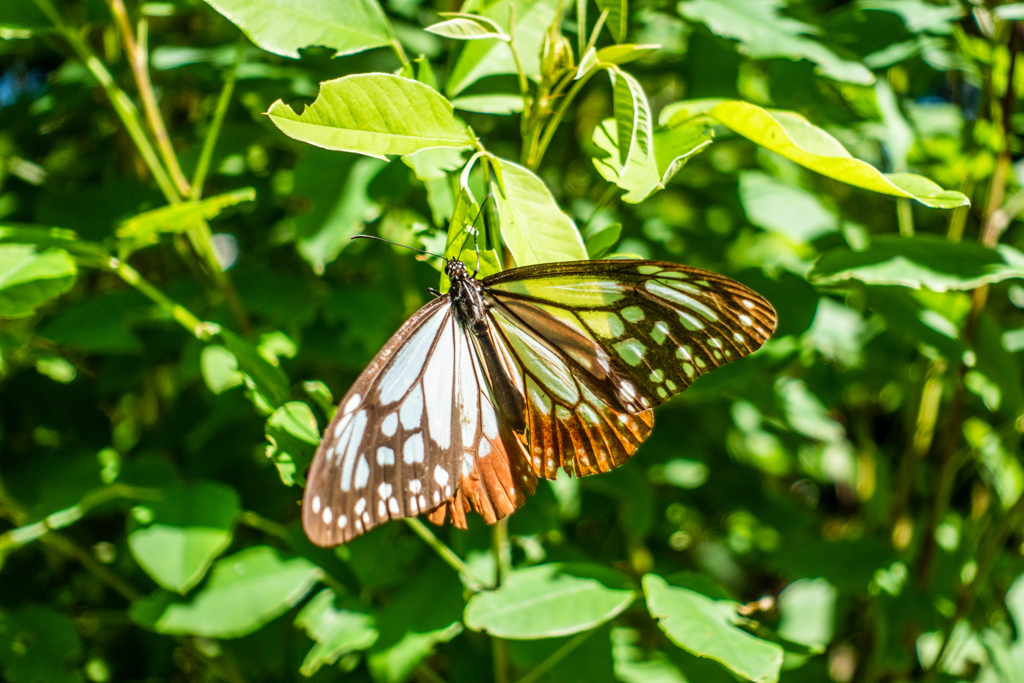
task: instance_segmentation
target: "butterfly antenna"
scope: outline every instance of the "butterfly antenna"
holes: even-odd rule
[[[477,262],[473,277],[479,272],[480,264],[480,258],[479,241],[477,238],[478,233],[475,229],[476,224],[484,214],[484,210],[487,204],[494,196],[493,192],[487,195],[478,212],[477,216],[474,220],[458,253],[462,253],[470,236],[474,237],[475,250]]]
[[[438,258],[445,259],[445,257],[429,252],[396,242],[381,237],[370,235],[357,235],[350,238],[351,239],[372,239],[388,243],[397,246]]]

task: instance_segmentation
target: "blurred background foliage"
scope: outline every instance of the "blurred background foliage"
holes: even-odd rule
[[[12,683],[193,680],[554,681],[985,681],[1024,681],[1023,496],[1024,233],[1017,218],[1024,205],[1021,5],[913,0],[687,0],[513,1],[522,80],[502,39],[458,40],[509,28],[509,0],[463,7],[491,18],[425,31],[461,7],[444,0],[253,1],[1,0],[0,28],[0,675]],[[405,318],[426,301],[439,273],[405,249],[347,239],[364,232],[440,252],[451,220],[462,230],[468,186],[481,201],[491,156],[461,177],[470,150],[388,160],[317,148],[286,137],[265,114],[279,98],[301,112],[327,80],[367,73],[400,74],[441,92],[479,139],[471,145],[534,170],[578,229],[589,253],[664,259],[721,272],[749,284],[777,306],[780,329],[760,353],[705,377],[659,411],[653,435],[628,464],[607,475],[543,483],[492,548],[492,532],[475,517],[466,532],[388,524],[336,551],[312,547],[298,522],[303,472],[338,397]],[[858,188],[739,129],[764,111],[796,111],[882,173],[918,173],[971,198],[972,206],[905,175],[903,199]],[[682,144],[687,165],[642,187],[623,179],[620,147],[641,135],[647,106],[654,145]],[[666,113],[707,109],[706,98],[751,102],[739,117],[705,118],[680,142]],[[617,60],[617,79],[573,80],[572,71]],[[501,218],[505,263],[522,262]],[[562,91],[541,106],[541,90],[557,72]],[[487,591],[501,563],[514,568],[498,591]]]

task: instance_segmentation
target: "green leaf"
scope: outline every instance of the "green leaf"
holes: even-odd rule
[[[606,24],[612,36],[613,40],[617,43],[622,43],[625,41],[628,27],[628,0],[597,0],[597,5],[602,11],[607,10],[608,12]]]
[[[227,390],[240,385],[245,381],[242,373],[238,371],[238,362],[235,356],[226,347],[219,345],[209,345],[203,348],[200,357],[200,370],[207,387],[215,394],[220,394]]]
[[[614,116],[618,138],[618,149],[620,166],[625,167],[632,155],[636,154],[642,159],[648,157],[651,149],[652,127],[652,117],[649,104],[642,87],[636,79],[626,72],[613,67],[609,71],[613,86],[613,100]]]
[[[266,449],[267,457],[273,461],[283,482],[289,486],[305,484],[304,474],[320,442],[320,435],[316,419],[306,403],[299,401],[291,401],[278,408],[268,419],[265,426],[265,434],[269,444]]]
[[[794,60],[806,59],[815,64],[818,72],[831,79],[862,85],[874,83],[874,75],[861,63],[841,58],[822,44],[805,36],[819,32],[816,27],[778,14],[785,5],[783,0],[688,0],[678,5],[680,14],[693,21],[704,23],[714,34],[740,42],[740,51],[754,59],[788,58]]]
[[[73,284],[77,273],[77,266],[68,253],[60,249],[39,250],[32,245],[0,245],[0,318],[21,317],[31,315],[40,304],[69,290]]]
[[[479,248],[479,268],[478,277],[484,278],[502,271],[499,257],[496,251],[486,249],[485,237],[482,228],[484,216],[480,215],[480,207],[476,204],[468,191],[463,190],[457,199],[451,221],[449,225],[444,257],[450,260],[461,260],[472,272],[477,266],[477,248]],[[442,293],[447,292],[450,287],[450,281],[446,273],[442,273],[440,287]],[[478,225],[473,227],[474,220]]]
[[[482,95],[465,95],[453,98],[451,102],[454,108],[466,111],[499,115],[507,115],[523,111],[524,106],[522,96],[518,94],[486,94]]]
[[[887,11],[899,15],[910,33],[926,32],[939,35],[948,35],[952,33],[952,27],[964,14],[964,8],[957,4],[938,5],[920,0],[860,0],[855,4],[859,9]],[[1005,16],[1013,5],[1000,5],[994,9],[994,14],[1001,19],[1024,18],[1024,13],[1017,17]]]
[[[647,651],[640,647],[641,636],[638,630],[620,627],[611,629],[612,653],[616,678],[625,683],[689,683],[689,681],[675,665],[660,651]]]
[[[1024,20],[1024,3],[1009,3],[995,7],[993,13],[996,17],[1005,21],[1020,20]]]
[[[628,607],[637,597],[624,576],[602,566],[583,563],[554,563],[535,566],[512,572],[497,590],[476,594],[467,605],[464,617],[467,628],[489,632],[493,636],[512,639],[530,639],[560,637],[592,629],[612,619]]]
[[[605,119],[594,131],[593,141],[607,156],[594,158],[593,163],[602,177],[627,191],[622,200],[629,203],[639,203],[658,190],[663,189],[682,167],[689,158],[702,151],[711,144],[712,132],[709,127],[698,122],[687,123],[674,127],[662,127],[655,132],[652,140],[653,154],[632,154],[624,171],[619,161],[617,122],[613,119]]]
[[[840,222],[833,211],[824,205],[817,195],[758,171],[743,171],[739,177],[739,194],[746,216],[752,224],[769,231],[784,235],[794,242],[801,243],[810,242],[823,235],[838,231]]]
[[[38,331],[40,335],[57,343],[73,345],[85,351],[97,353],[140,353],[142,346],[131,330],[140,321],[154,318],[154,305],[135,290],[122,290],[100,295],[63,308]]]
[[[300,58],[299,49],[314,46],[323,46],[335,50],[335,56],[357,53],[366,50],[389,45],[392,41],[387,20],[376,0],[347,0],[343,3],[323,2],[312,4],[306,0],[206,0],[210,5],[236,25],[257,45],[265,50],[285,57]]]
[[[586,260],[587,254],[579,233],[572,221],[559,207],[542,180],[526,168],[502,159],[501,163],[503,186],[495,180],[491,180],[498,211],[502,236],[518,266],[561,261]]]
[[[208,580],[189,602],[177,601],[170,593],[158,592],[135,601],[130,609],[130,616],[136,623],[164,634],[204,636],[214,638],[237,638],[251,633],[284,613],[300,601],[322,576],[322,570],[303,558],[281,559],[275,550],[267,546],[256,546],[222,559],[215,564]]]
[[[221,214],[224,209],[242,202],[255,200],[256,194],[254,188],[244,188],[195,202],[187,202],[165,206],[158,209],[141,213],[123,222],[116,231],[117,237],[143,243],[156,243],[159,239],[159,234],[167,232],[174,233],[184,232],[195,226],[195,221],[201,219],[210,220]]]
[[[622,227],[620,223],[615,223],[603,227],[595,231],[586,238],[586,247],[588,255],[591,259],[598,259],[605,255],[618,241],[621,235]]]
[[[373,73],[348,76],[322,83],[317,99],[300,114],[280,100],[276,101],[267,112],[274,124],[288,136],[323,148],[357,153],[383,159],[388,155],[406,155],[425,149],[440,147],[464,148],[472,146],[475,139],[471,131],[453,115],[452,107],[447,100],[430,87],[416,81],[388,74]]]
[[[136,515],[135,520],[144,519],[145,523],[134,521],[128,535],[128,545],[136,561],[157,584],[168,590],[184,594],[201,580],[216,557],[228,547],[231,541],[234,521],[240,509],[240,501],[236,492],[230,487],[215,482],[198,482],[193,484],[172,486],[164,489],[162,499],[144,506],[144,512]]]
[[[447,174],[460,168],[464,165],[464,150],[448,148],[437,148],[424,150],[411,155],[403,156],[401,161],[411,168],[418,179],[425,182],[447,178]]]
[[[297,198],[310,207],[308,211],[294,218],[297,250],[318,275],[322,275],[328,263],[332,263],[349,244],[352,236],[362,233],[366,224],[376,219],[380,213],[380,205],[368,196],[369,185],[387,165],[378,159],[356,158],[312,147],[299,161],[295,170],[295,191]]]
[[[946,191],[928,179],[908,173],[882,174],[870,165],[855,158],[834,138],[796,113],[783,111],[768,111],[746,102],[706,100],[677,103],[666,107],[661,114],[661,123],[675,122],[680,123],[694,116],[706,115],[765,148],[825,176],[859,187],[882,193],[915,200],[929,207],[949,209],[970,204],[968,198],[959,192]]]
[[[661,46],[653,44],[622,44],[609,46],[597,50],[595,56],[597,61],[603,64],[612,64],[619,65],[641,59],[658,51]]]
[[[854,252],[846,248],[838,248],[824,254],[815,264],[808,276],[813,283],[819,285],[831,285],[854,279],[872,285],[896,285],[918,289],[923,287],[935,291],[966,290],[1012,278],[1024,278],[1024,254],[1003,244],[992,250],[974,242],[954,242],[931,236],[918,236],[910,238],[886,236],[875,240],[863,251]]]
[[[370,648],[379,637],[374,618],[364,612],[338,608],[339,597],[333,590],[325,588],[305,605],[295,619],[295,625],[303,629],[315,643],[303,660],[300,671],[304,676],[310,677],[325,665],[333,665],[345,654]]]
[[[74,622],[69,617],[46,606],[30,604],[18,609],[0,611],[0,668],[7,683],[80,683],[83,679],[76,662],[82,655],[82,644]]]
[[[816,652],[823,652],[831,640],[834,629],[835,607],[837,591],[826,579],[800,579],[788,585],[779,596],[778,603],[781,616],[777,634],[789,641],[804,645]]]
[[[495,22],[506,32],[514,35],[513,41],[521,59],[523,69],[527,77],[537,78],[540,74],[540,52],[544,34],[556,17],[558,0],[514,0],[516,25],[513,32],[509,32],[510,0],[500,0],[478,14]],[[450,96],[456,95],[472,84],[484,77],[500,74],[516,74],[516,68],[512,52],[508,44],[503,41],[473,41],[465,46],[449,76],[446,88]]]
[[[714,600],[696,591],[670,586],[662,577],[648,573],[642,581],[649,611],[672,642],[698,657],[708,657],[721,663],[737,675],[757,683],[775,683],[778,679],[784,651],[779,645],[757,638],[736,626],[738,604],[728,600]]]
[[[245,375],[247,383],[273,411],[287,400],[290,390],[288,378],[281,369],[270,363],[248,342],[228,330],[221,330],[220,335],[226,347],[238,360],[238,369]]]
[[[486,24],[482,21],[475,20],[467,16],[461,16],[426,27],[426,31],[451,39],[462,40],[471,40],[492,39],[507,40],[507,35],[500,31],[500,27],[495,24]]]

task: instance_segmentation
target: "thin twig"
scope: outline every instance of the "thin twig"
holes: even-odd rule
[[[528,156],[527,166],[532,170],[537,170],[549,144],[567,111],[569,106],[575,97],[586,83],[601,67],[594,67],[575,83],[563,99],[552,117],[547,123],[540,141]]]
[[[145,22],[139,23],[139,41],[135,39],[127,12],[122,0],[108,0],[109,7],[119,29],[129,60],[149,127],[154,136],[165,165],[181,196],[188,196],[190,192],[189,184],[182,171],[157,102],[148,67],[148,52],[146,44]]]
[[[210,127],[207,133],[191,185],[191,199],[198,200],[202,197],[204,185],[213,154],[233,93],[237,79],[238,70],[243,60],[246,43],[246,39],[243,35],[238,41],[236,57],[222,89]]]
[[[490,584],[483,580],[450,548],[436,537],[431,530],[417,518],[406,518],[406,522],[419,537],[423,540],[449,565],[481,589],[486,588]]]
[[[520,679],[517,683],[535,683],[546,673],[561,661],[565,657],[578,647],[584,643],[589,637],[595,633],[597,629],[593,629],[578,634],[572,639],[568,641],[528,673]]]

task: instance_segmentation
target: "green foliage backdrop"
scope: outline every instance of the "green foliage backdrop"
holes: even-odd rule
[[[0,0],[0,679],[14,683],[137,681],[618,682],[632,683],[976,681],[1024,681],[1024,450],[1024,229],[1023,134],[1024,4],[920,0],[596,0],[328,0]],[[390,335],[443,281],[440,259],[350,237],[366,233],[466,261],[465,236],[489,193],[480,240],[482,275],[515,265],[600,257],[669,259],[732,276],[764,294],[779,310],[779,330],[760,352],[704,378],[657,413],[655,432],[628,464],[604,476],[549,481],[507,522],[489,528],[473,517],[467,531],[394,522],[337,549],[319,549],[306,540],[298,520],[304,474],[337,399]]]

